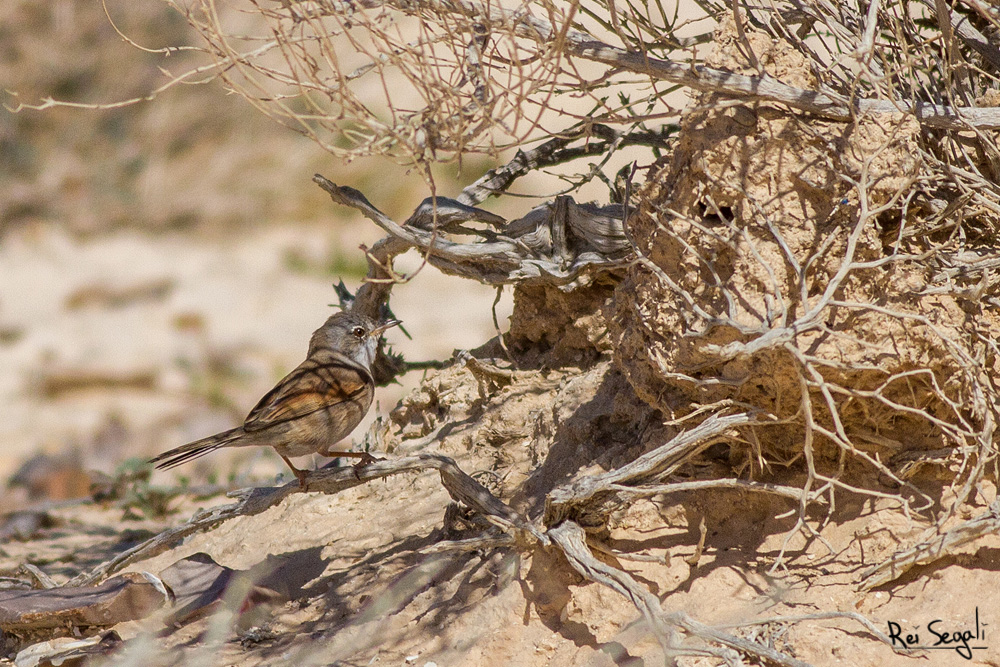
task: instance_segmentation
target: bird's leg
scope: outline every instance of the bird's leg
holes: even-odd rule
[[[306,478],[309,472],[297,469],[287,457],[279,453],[279,455],[289,467],[299,482],[300,488],[306,488]]]

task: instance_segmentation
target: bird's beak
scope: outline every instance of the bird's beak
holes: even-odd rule
[[[399,320],[390,320],[375,328],[368,334],[372,337],[377,338],[382,334],[388,329],[400,325],[402,322]]]

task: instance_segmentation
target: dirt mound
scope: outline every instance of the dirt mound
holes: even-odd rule
[[[594,283],[567,292],[550,285],[518,286],[514,292],[514,304],[509,331],[506,337],[507,343],[519,355],[521,362],[531,365],[578,365],[593,362],[600,354],[610,352],[611,343],[604,311],[611,300],[618,281],[616,276],[604,276]]]

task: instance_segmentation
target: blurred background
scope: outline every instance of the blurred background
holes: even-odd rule
[[[171,87],[151,101],[109,109],[55,108],[10,112],[19,103],[38,104],[49,98],[86,104],[107,103],[145,96],[170,79],[160,67],[182,72],[198,63],[182,51],[166,57],[130,45],[118,34],[99,3],[83,0],[1,1],[0,70],[5,108],[0,115],[0,480],[16,482],[0,496],[0,508],[9,511],[37,499],[86,495],[92,469],[111,474],[125,459],[151,455],[239,423],[261,395],[304,358],[309,336],[334,310],[333,283],[342,278],[354,290],[366,268],[360,246],[380,239],[379,229],[350,210],[335,206],[310,179],[315,171],[361,190],[383,211],[400,221],[429,193],[422,179],[402,167],[360,159],[345,165],[309,140],[271,121],[216,82]],[[448,359],[453,349],[479,346],[495,334],[491,310],[496,291],[426,269],[394,294],[393,307],[414,339],[393,330],[389,341],[410,360]],[[185,20],[165,3],[109,1],[107,6],[119,29],[139,46],[154,48],[195,42]],[[208,456],[177,471],[193,479],[236,480],[235,474],[273,475],[285,467],[271,451],[256,450]],[[439,170],[439,193],[451,196],[495,164],[481,158]],[[377,409],[384,415],[421,376],[413,372],[398,385],[378,390]],[[510,310],[509,292],[498,307],[502,326]],[[419,257],[406,257],[403,268],[418,267]],[[537,202],[524,199],[514,208],[526,210]]]

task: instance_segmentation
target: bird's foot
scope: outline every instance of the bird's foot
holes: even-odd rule
[[[376,457],[364,451],[364,455],[359,462],[352,466],[356,478],[360,481],[360,470],[374,462],[385,460],[383,457]]]
[[[359,459],[358,463],[352,466],[356,478],[360,480],[359,470],[375,462],[385,460],[385,458],[377,457],[367,452],[341,451],[327,451],[322,454],[332,458],[352,458]],[[322,467],[325,469],[339,467],[334,465],[333,461]]]
[[[297,479],[300,487],[304,490],[308,488],[307,479],[310,472],[296,468],[287,457],[279,453],[279,456],[283,459]]]
[[[361,479],[361,469],[374,463],[377,461],[385,461],[385,459],[379,456],[373,456],[367,452],[364,452],[364,457],[352,466],[350,467],[354,468],[354,475],[357,479]]]
[[[362,468],[375,462],[386,460],[382,457],[377,457],[367,452],[362,452],[360,458],[361,460],[356,464],[352,467],[358,468]]]

